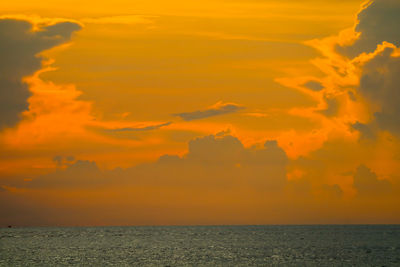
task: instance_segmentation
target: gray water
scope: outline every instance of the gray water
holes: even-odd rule
[[[175,227],[109,227],[53,228],[0,228],[0,266],[42,266],[67,265],[90,266],[221,266],[363,266],[400,266],[400,226],[386,226],[211,226]]]

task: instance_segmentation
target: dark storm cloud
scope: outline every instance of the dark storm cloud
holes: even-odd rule
[[[122,132],[139,131],[148,131],[157,130],[163,127],[164,127],[168,126],[172,124],[172,122],[169,122],[161,124],[147,126],[145,127],[130,127],[122,128],[110,129],[107,131],[114,132]]]
[[[359,22],[356,26],[355,30],[361,34],[359,39],[355,43],[350,46],[344,47],[340,47],[339,50],[349,56],[353,57],[365,52],[369,53],[374,51],[378,45],[385,41],[400,46],[400,33],[399,29],[400,25],[400,1],[396,0],[375,0],[366,8],[359,13],[358,18]]]
[[[222,103],[220,102],[209,108],[192,112],[188,112],[175,114],[172,115],[179,117],[185,121],[199,120],[200,119],[216,116],[226,114],[238,112],[239,110],[244,109],[244,107],[240,105],[233,103]]]
[[[28,109],[28,105],[27,100],[31,94],[26,83],[22,81],[23,78],[32,74],[41,69],[43,57],[38,54],[43,51],[70,41],[72,33],[82,28],[79,24],[72,22],[59,22],[55,24],[42,26],[39,30],[33,30],[33,25],[31,22],[17,19],[0,19],[0,121],[0,128],[7,126],[12,126],[16,124],[20,118],[20,113]]]

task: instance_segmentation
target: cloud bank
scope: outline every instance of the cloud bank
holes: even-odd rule
[[[268,141],[261,147],[245,147],[236,137],[225,134],[217,134],[194,139],[188,143],[188,151],[184,156],[172,155],[163,155],[155,162],[142,164],[125,169],[118,168],[111,170],[100,169],[95,162],[87,160],[75,160],[71,157],[55,156],[55,161],[60,163],[55,172],[37,177],[31,180],[22,180],[17,184],[6,185],[7,190],[0,190],[0,224],[27,225],[68,225],[141,224],[182,224],[259,223],[309,223],[317,221],[321,223],[346,222],[351,218],[351,222],[358,223],[366,199],[381,197],[393,197],[393,186],[386,181],[380,180],[368,167],[360,166],[354,174],[353,185],[360,197],[350,201],[343,199],[343,189],[337,184],[327,184],[318,176],[324,173],[324,167],[319,163],[304,159],[294,167],[302,165],[308,169],[312,167],[314,172],[297,179],[293,177],[288,178],[288,167],[293,164],[275,141]],[[378,222],[382,219],[395,221],[397,217],[392,213],[382,215],[378,220],[369,218],[363,221]],[[317,187],[312,183],[320,179]],[[372,207],[374,214],[379,211]],[[370,215],[371,207],[367,207]]]
[[[189,142],[187,154],[181,157],[174,155],[165,155],[160,157],[157,162],[139,165],[128,169],[118,169],[107,171],[100,171],[95,162],[79,160],[66,166],[66,168],[58,170],[54,173],[39,177],[24,184],[28,187],[39,188],[54,188],[73,187],[77,188],[124,184],[157,186],[198,187],[204,188],[245,186],[259,190],[273,192],[282,190],[286,183],[286,167],[288,163],[288,159],[285,153],[274,140],[266,142],[262,148],[245,148],[237,138],[230,135],[216,136],[212,135],[195,139]],[[59,164],[65,162],[63,157],[58,156],[54,158]]]

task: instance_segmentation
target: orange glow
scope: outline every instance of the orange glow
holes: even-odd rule
[[[0,19],[0,54],[3,58],[0,67],[0,224],[43,225],[106,225],[321,223],[400,223],[400,156],[398,92],[399,39],[392,27],[400,23],[396,18],[387,17],[374,1],[276,1],[165,1],[47,1],[14,0],[3,4]],[[390,191],[380,185],[382,181],[390,183]],[[392,20],[390,25],[380,25],[385,19]],[[355,184],[355,176],[366,178]],[[9,208],[16,211],[9,216]]]

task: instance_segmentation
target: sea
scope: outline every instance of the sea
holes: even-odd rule
[[[400,225],[303,225],[277,226],[176,226],[112,227],[80,227],[0,228],[0,266],[400,266]]]

